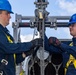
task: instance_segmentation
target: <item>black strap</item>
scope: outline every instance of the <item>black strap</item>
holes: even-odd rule
[[[8,63],[7,58],[8,60],[8,55],[7,55],[4,57],[6,58],[1,60],[0,69],[0,75],[8,75],[5,70],[5,67]]]
[[[4,75],[8,75],[7,74],[5,70],[5,64],[3,63],[1,63],[0,68],[0,74]]]

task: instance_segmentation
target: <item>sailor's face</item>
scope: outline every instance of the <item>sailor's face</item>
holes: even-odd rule
[[[69,27],[70,33],[73,37],[76,37],[76,23],[75,23],[73,25],[72,23]]]
[[[3,12],[0,14],[0,23],[5,26],[7,26],[9,23],[11,17],[9,12],[5,11],[1,11]]]

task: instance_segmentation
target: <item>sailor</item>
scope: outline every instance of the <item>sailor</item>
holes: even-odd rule
[[[1,74],[6,75],[16,75],[15,72],[16,72],[15,69],[15,65],[22,62],[25,58],[26,56],[32,54],[32,53],[34,50],[32,48],[36,47],[36,41],[39,41],[39,39],[33,40],[30,42],[18,43],[14,43],[14,39],[13,38],[9,32],[9,30],[5,27],[10,24],[9,23],[9,22],[11,18],[10,14],[14,14],[13,13],[11,5],[8,0],[0,0],[0,75],[3,75]],[[16,56],[16,61],[14,58],[14,53]]]
[[[67,42],[64,43],[59,41],[56,37],[50,37],[48,41],[50,42],[48,42],[49,44],[48,51],[53,52],[57,52],[62,53],[63,57],[63,66],[65,69],[65,75],[76,75],[76,14],[73,14],[70,19],[68,25],[70,32],[71,35],[73,36],[72,41],[71,43]]]

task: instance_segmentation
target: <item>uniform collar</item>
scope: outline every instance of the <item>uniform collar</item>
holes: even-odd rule
[[[0,23],[0,30],[2,30],[6,33],[10,32],[9,31],[6,27],[4,28]]]
[[[76,45],[76,38],[72,38],[73,44],[75,47]]]

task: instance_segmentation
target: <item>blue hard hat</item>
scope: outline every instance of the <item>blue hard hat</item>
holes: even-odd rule
[[[13,13],[12,8],[8,0],[0,0],[0,10],[4,10],[7,11],[11,13]]]
[[[75,23],[76,23],[76,14],[73,14],[70,19],[68,25],[69,26]]]

